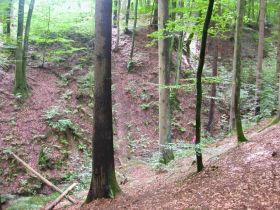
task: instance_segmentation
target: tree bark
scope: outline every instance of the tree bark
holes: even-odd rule
[[[260,0],[260,9],[259,28],[259,35],[258,54],[257,61],[256,80],[256,103],[255,114],[256,116],[260,114],[260,104],[261,98],[260,100],[261,88],[261,80],[262,70],[264,51],[263,53],[264,49],[265,24],[265,0]]]
[[[238,0],[237,9],[237,16],[235,34],[234,54],[233,63],[233,73],[232,94],[232,101],[231,110],[234,112],[230,115],[234,114],[234,121],[230,121],[234,123],[234,124],[231,124],[231,128],[235,125],[237,132],[237,138],[238,142],[242,142],[247,141],[246,137],[244,135],[242,125],[240,110],[240,99],[241,77],[241,72],[242,68],[241,63],[241,40],[243,24],[243,19],[245,11],[245,0]]]
[[[117,38],[115,48],[114,50],[117,51],[119,46],[120,34],[120,20],[121,4],[121,0],[118,0],[117,19]]]
[[[133,33],[132,36],[132,42],[130,54],[130,61],[131,63],[133,58],[134,52],[135,41],[136,31],[137,24],[138,12],[138,0],[135,0],[135,4],[134,19]]]
[[[17,39],[16,59],[16,66],[15,81],[14,92],[15,94],[19,94],[24,98],[28,96],[28,92],[26,78],[25,72],[23,70],[23,33],[24,13],[24,8],[25,0],[19,0],[18,19]]]
[[[170,47],[170,39],[165,37],[166,38],[160,38],[158,42],[159,50],[159,138],[161,157],[160,161],[166,164],[167,163],[174,158],[172,150],[166,148],[166,144],[171,143],[171,132],[170,99],[170,90],[166,86],[170,85],[170,71],[169,67],[170,61],[169,53]],[[168,0],[158,0],[158,27],[160,31],[165,29],[169,14],[168,13]]]
[[[127,2],[126,15],[125,24],[125,28],[124,32],[127,33],[129,33],[128,25],[129,23],[130,12],[131,0],[128,0]]]
[[[153,16],[151,25],[152,25],[154,30],[157,30],[158,28],[158,0],[154,0],[154,5]]]
[[[216,98],[215,100],[216,94],[216,84],[214,83],[211,88],[211,94],[210,105],[208,122],[207,126],[207,130],[213,137],[213,127],[215,112],[215,104]],[[214,40],[214,47],[213,51],[214,55],[213,54],[212,71],[212,76],[215,77],[218,75],[218,62],[219,46],[219,42],[218,38]]]
[[[113,27],[116,28],[117,26],[118,12],[118,0],[114,0],[114,4],[113,17]]]
[[[29,7],[29,9],[26,23],[25,32],[24,40],[23,53],[23,59],[22,57],[23,62],[22,64],[23,74],[26,75],[27,56],[28,50],[29,41],[29,37],[31,22],[33,10],[34,8],[35,0],[31,0]]]
[[[278,120],[280,120],[280,7],[279,5],[278,14],[278,40],[277,53],[277,57],[276,61],[277,59],[276,73],[278,77],[278,83],[279,81],[278,87],[279,85],[278,100]]]
[[[114,156],[113,143],[112,110],[111,79],[111,54],[112,20],[112,0],[96,0],[95,21],[96,28],[95,43],[95,80],[94,103],[94,132],[92,140],[92,177],[91,184],[86,201],[88,203],[92,201],[93,199],[114,197],[120,190],[116,180],[115,171]]]
[[[197,79],[196,86],[197,90],[196,111],[196,142],[195,140],[196,148],[197,169],[198,173],[199,172],[203,170],[203,168],[202,153],[200,148],[201,132],[201,116],[202,96],[202,84],[201,79],[202,81],[202,75],[205,59],[206,48],[208,32],[209,27],[212,15],[214,4],[214,0],[209,0],[209,2],[206,16],[203,28],[202,34],[201,47],[200,51],[199,62],[197,72]]]

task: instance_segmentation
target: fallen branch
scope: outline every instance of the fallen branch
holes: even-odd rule
[[[77,184],[78,183],[73,183],[70,187],[65,190],[58,198],[45,208],[45,210],[51,210],[65,197]]]
[[[12,152],[11,153],[15,159],[19,161],[24,167],[35,175],[36,175],[36,177],[40,179],[46,184],[56,191],[62,194],[64,192],[48,180],[45,178],[40,174],[32,168],[26,163],[16,155]],[[74,204],[78,202],[77,201],[71,197],[69,196],[65,196],[70,202]]]

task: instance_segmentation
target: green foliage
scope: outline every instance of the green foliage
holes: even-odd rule
[[[88,73],[84,76],[78,79],[78,85],[80,89],[86,90],[90,92],[91,93],[93,92],[94,86],[94,71],[93,67],[90,67]]]
[[[53,166],[48,156],[48,153],[50,153],[50,151],[48,147],[44,147],[40,150],[38,163],[42,170],[43,169],[52,169],[53,167]]]
[[[66,131],[71,131],[72,133],[73,134],[77,136],[82,136],[83,134],[83,130],[76,124],[74,123],[69,119],[62,116],[70,111],[66,109],[62,111],[61,110],[59,107],[55,106],[54,106],[49,109],[44,111],[43,117],[51,128],[52,128],[56,131],[63,133],[68,132]]]

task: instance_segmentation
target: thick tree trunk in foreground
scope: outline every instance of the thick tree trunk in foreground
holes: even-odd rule
[[[115,173],[114,159],[113,142],[112,111],[111,80],[111,56],[112,14],[112,0],[98,0],[96,3],[96,13],[95,17],[96,25],[95,48],[95,78],[94,107],[94,132],[92,142],[93,150],[92,175],[91,186],[86,201],[88,203],[97,198],[105,198],[114,197],[120,190],[116,180]]]
[[[173,153],[170,149],[166,148],[166,144],[171,143],[171,136],[170,101],[170,92],[169,88],[164,87],[170,85],[169,53],[170,47],[170,41],[167,37],[162,39],[159,39],[158,43],[159,47],[159,104],[159,138],[161,157],[160,161],[166,164],[167,163],[174,158]],[[160,31],[165,28],[168,18],[168,0],[158,0],[158,27]]]
[[[259,115],[260,113],[260,102],[261,84],[261,80],[262,68],[263,62],[264,48],[265,24],[265,0],[260,0],[260,9],[259,28],[259,35],[258,54],[257,61],[256,80],[256,102],[255,115]]]
[[[25,73],[23,69],[23,33],[24,13],[24,8],[25,0],[19,0],[18,19],[17,39],[16,61],[15,83],[14,89],[14,93],[17,94],[18,94],[25,98],[26,97],[28,96],[28,90],[27,86],[26,77]]]
[[[237,136],[238,142],[242,142],[247,141],[246,137],[244,135],[242,125],[240,110],[240,99],[241,77],[241,68],[242,70],[241,61],[241,40],[243,24],[243,19],[245,11],[245,0],[238,0],[237,11],[237,16],[235,34],[234,54],[233,63],[233,71],[232,92],[232,98],[231,109],[234,112],[230,114],[234,114],[234,122],[231,126],[235,125],[237,133]]]
[[[197,169],[198,173],[199,172],[203,170],[203,168],[202,153],[200,148],[201,132],[201,116],[202,96],[202,81],[201,83],[202,78],[202,74],[205,60],[206,46],[207,42],[208,30],[212,15],[214,4],[214,0],[209,0],[208,8],[205,20],[202,34],[201,47],[200,51],[199,62],[197,72],[197,81],[196,86],[197,90],[196,111],[196,142],[195,140],[196,148]]]

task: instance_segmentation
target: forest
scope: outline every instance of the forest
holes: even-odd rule
[[[280,0],[54,0],[0,0],[0,210],[102,209],[106,210],[128,209],[280,209]]]

